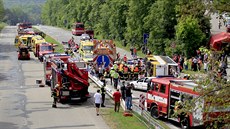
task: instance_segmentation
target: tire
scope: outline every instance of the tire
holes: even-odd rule
[[[150,113],[153,118],[158,119],[159,117],[159,113],[158,109],[156,105],[155,105],[151,107],[150,112]]]
[[[186,117],[182,117],[180,122],[181,126],[182,129],[189,129],[190,127],[189,123],[189,119]]]

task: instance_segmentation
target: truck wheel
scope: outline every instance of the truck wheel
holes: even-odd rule
[[[184,129],[189,129],[190,128],[189,123],[189,119],[186,117],[182,117],[180,122],[181,124],[181,128]]]
[[[150,112],[152,117],[156,119],[160,118],[159,117],[159,113],[158,109],[156,105],[154,105],[153,107],[152,105]]]

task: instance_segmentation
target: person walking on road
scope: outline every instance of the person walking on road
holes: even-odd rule
[[[59,93],[58,90],[59,84],[56,84],[53,90],[52,91],[53,102],[52,106],[53,108],[57,108],[56,104],[57,106],[57,102],[59,94],[57,93]]]
[[[110,78],[111,86],[113,81],[113,76],[115,72],[115,71],[112,67],[109,73],[110,74]]]
[[[132,97],[131,86],[129,83],[126,88],[126,93],[125,91],[126,95],[126,109],[129,110],[133,110],[131,109],[132,105]]]
[[[113,75],[114,83],[114,89],[117,89],[119,79],[119,75],[117,71],[115,71]]]
[[[126,89],[125,84],[125,80],[124,82],[123,80],[122,85],[120,88],[122,96],[122,98],[125,102],[125,91]]]
[[[101,88],[101,92],[102,100],[101,107],[105,107],[104,103],[105,101],[105,92],[106,94],[105,87],[105,82],[104,80],[103,85]],[[104,79],[105,80],[103,76],[102,79]]]
[[[100,90],[96,90],[98,91],[94,94],[95,103],[96,109],[96,113],[98,117],[99,114],[99,110],[102,100],[102,95],[100,94]]]
[[[120,94],[119,89],[117,89],[117,91],[113,93],[114,102],[115,102],[114,110],[115,112],[119,112],[120,107],[121,93]]]

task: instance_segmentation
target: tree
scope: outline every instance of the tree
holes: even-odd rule
[[[154,1],[150,0],[130,0],[128,4],[128,9],[126,22],[127,24],[127,26],[125,34],[125,39],[127,39],[131,45],[134,45],[138,47],[141,47],[143,43],[143,33],[147,32],[146,31],[143,27],[144,23],[144,17],[147,16],[148,13],[151,6]]]
[[[171,42],[170,40],[174,39],[175,33],[175,29],[174,27],[177,23],[175,8],[175,7],[178,2],[177,0],[172,1],[170,0],[158,0],[151,6],[149,14],[145,17],[144,22],[145,23],[144,26],[146,30],[150,33],[150,36],[148,42],[148,47],[152,50],[154,54],[161,54],[165,53],[165,49],[171,45],[167,45]]]
[[[205,38],[205,34],[201,31],[200,26],[197,19],[191,16],[188,17],[182,20],[180,20],[176,27],[176,41],[177,39],[176,45],[177,47],[181,47],[183,51],[180,52],[184,54],[185,54],[186,57],[190,57],[194,55],[196,49],[197,50],[201,45],[202,47],[203,42]]]
[[[230,8],[228,7],[230,7],[230,3],[229,0],[213,0],[213,5],[215,8],[215,9],[220,11],[221,12],[230,12]]]
[[[0,0],[0,22],[2,22],[4,17],[4,7],[3,2],[4,1]]]

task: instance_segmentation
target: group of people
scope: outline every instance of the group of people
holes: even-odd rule
[[[132,92],[131,90],[132,88],[130,84],[125,85],[125,81],[123,81],[121,86],[120,89],[115,89],[117,90],[113,93],[114,105],[114,110],[115,112],[119,112],[120,108],[121,101],[124,100],[125,102],[126,110],[132,110]],[[104,102],[105,104],[105,86],[104,84],[101,88],[101,91],[99,88],[97,91],[94,95],[96,111],[96,115],[98,116],[99,115],[99,111],[100,107],[105,107]]]

